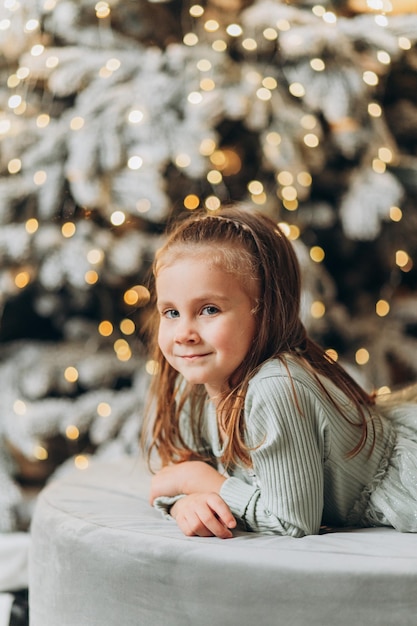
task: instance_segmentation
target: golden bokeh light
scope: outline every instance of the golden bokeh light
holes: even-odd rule
[[[98,331],[100,335],[106,337],[111,336],[114,330],[113,325],[110,321],[106,320],[102,320],[104,321],[101,321],[98,327]]]
[[[47,173],[43,170],[39,170],[34,174],[33,179],[35,185],[40,186],[44,184],[46,182],[47,178]]]
[[[122,333],[129,336],[134,334],[136,329],[135,323],[130,319],[126,318],[120,321],[119,327]]]
[[[304,87],[301,83],[295,82],[289,85],[289,92],[295,97],[300,98],[304,97],[305,93],[305,89]]]
[[[249,52],[254,51],[257,49],[257,41],[251,38],[245,38],[242,42],[242,47]]]
[[[76,231],[76,227],[75,223],[71,222],[66,222],[61,226],[61,230],[62,234],[65,238],[69,238],[73,236],[74,235]]]
[[[204,29],[208,32],[212,32],[211,33],[215,32],[219,29],[220,25],[216,20],[212,19],[208,20],[207,20],[204,25]]]
[[[33,450],[33,454],[34,458],[40,461],[43,461],[48,459],[48,453],[47,449],[43,446],[39,444],[35,446]]]
[[[79,438],[80,434],[78,427],[74,425],[68,425],[66,428],[65,433],[67,438],[71,440],[76,440]]]
[[[210,156],[210,160],[214,166],[222,172],[224,176],[231,176],[237,174],[241,170],[242,164],[240,157],[234,150],[225,148],[220,150],[215,150]]]
[[[89,270],[85,273],[84,278],[86,284],[93,285],[97,283],[99,279],[99,277],[98,273],[94,270]]]
[[[195,18],[201,17],[204,13],[204,7],[198,4],[194,4],[196,5],[192,5],[189,10],[190,15]]]
[[[373,117],[378,118],[382,116],[382,110],[381,106],[377,103],[376,102],[372,102],[368,104],[368,112],[371,117]]]
[[[333,361],[338,361],[339,356],[336,350],[332,348],[328,348],[327,350],[326,348],[325,354]]]
[[[131,358],[132,354],[131,349],[128,343],[125,339],[117,339],[114,343],[113,347],[117,357],[121,361],[127,361]]]
[[[364,348],[361,348],[356,351],[355,356],[355,360],[358,365],[364,365],[369,362],[370,356],[368,350]]]
[[[391,206],[389,212],[390,219],[395,222],[397,222],[401,221],[402,217],[403,216],[402,211],[399,207],[395,206]]]
[[[221,203],[220,199],[216,196],[212,195],[207,197],[204,202],[206,209],[210,211],[215,211],[220,208],[221,204]]]
[[[315,301],[311,304],[310,311],[311,315],[314,319],[318,319],[322,318],[325,314],[326,310],[324,303],[321,301]]]
[[[253,180],[248,183],[247,187],[249,192],[254,195],[262,194],[264,191],[264,187],[262,183],[257,180]]]
[[[186,33],[183,38],[182,41],[185,46],[190,46],[188,47],[196,46],[198,43],[198,38],[196,34],[194,33]]]
[[[88,468],[89,466],[89,460],[87,456],[82,454],[78,455],[74,458],[74,464],[76,468],[80,470],[84,470]]]
[[[20,159],[18,158],[12,158],[8,163],[7,168],[10,174],[14,174],[19,173],[22,167],[22,163]]]
[[[92,248],[87,254],[87,258],[88,262],[94,265],[98,264],[102,262],[104,258],[104,254],[103,250],[95,248]]]
[[[282,170],[284,171],[279,172],[276,177],[278,183],[283,186],[287,186],[292,184],[294,180],[294,177],[292,173],[288,171]]]
[[[97,406],[97,414],[101,417],[108,417],[110,416],[112,411],[111,406],[109,403],[105,402],[100,402]]]
[[[146,372],[150,375],[152,375],[152,376],[157,374],[159,367],[159,363],[158,365],[157,361],[152,360],[148,360],[146,363],[145,368]]]
[[[193,194],[188,194],[184,199],[183,203],[185,208],[189,210],[194,210],[198,208],[200,204],[200,199],[197,195]]]
[[[290,185],[283,187],[281,190],[281,195],[284,200],[292,202],[293,201],[297,199],[297,191],[295,187],[291,185]]]
[[[95,10],[97,18],[102,19],[107,18],[110,14],[110,7],[108,3],[109,2],[102,1],[98,1],[95,6]]]
[[[395,261],[397,265],[401,268],[402,268],[406,267],[410,260],[410,258],[407,252],[403,250],[397,250],[395,256]]]
[[[30,282],[30,274],[28,271],[24,270],[17,273],[14,279],[14,282],[17,288],[21,289],[25,288]]]
[[[377,301],[376,306],[376,314],[381,317],[387,316],[390,310],[390,306],[389,303],[385,300],[382,299]]]
[[[74,131],[76,131],[82,129],[85,123],[85,119],[80,116],[76,116],[71,119],[70,124],[70,129]]]
[[[310,256],[313,261],[317,263],[321,263],[324,259],[325,257],[325,253],[323,249],[319,246],[313,246],[310,250]]]
[[[73,383],[77,381],[79,376],[78,369],[73,366],[68,366],[64,371],[64,376],[65,380],[71,383]]]
[[[125,291],[123,298],[125,303],[130,306],[145,306],[150,300],[150,293],[148,289],[143,285],[136,285]]]
[[[212,184],[219,184],[222,182],[223,178],[221,173],[217,170],[210,170],[207,174],[207,181]]]
[[[265,29],[264,28],[263,34],[264,38],[268,41],[274,41],[278,38],[278,34],[276,30],[274,28],[270,27],[269,27]]]

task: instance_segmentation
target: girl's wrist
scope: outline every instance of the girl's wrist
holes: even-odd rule
[[[178,502],[178,500],[172,504],[172,505],[169,510],[169,515],[175,519],[176,515],[175,514],[176,506]]]

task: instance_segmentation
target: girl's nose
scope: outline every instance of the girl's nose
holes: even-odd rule
[[[179,321],[179,323],[176,329],[175,338],[176,343],[195,343],[199,340],[199,336],[197,331],[191,322],[184,319]]]

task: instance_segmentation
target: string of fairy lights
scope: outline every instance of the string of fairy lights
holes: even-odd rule
[[[243,55],[254,56],[262,44],[276,42],[282,34],[290,32],[292,27],[290,21],[282,19],[264,29],[259,39],[246,35],[244,25],[237,22],[223,24],[201,4],[194,4],[189,7],[190,31],[184,34],[182,44],[198,51],[200,42],[209,43],[213,52],[219,55],[227,55],[231,45],[236,46]],[[210,136],[200,143],[200,153],[209,163],[206,179],[212,191],[209,195],[201,196],[195,192],[184,195],[183,206],[185,210],[192,211],[202,207],[209,211],[216,211],[222,204],[221,195],[216,190],[241,171],[242,161],[237,151],[230,147],[219,147]],[[313,181],[313,174],[307,170],[293,171],[289,169],[275,172],[273,192],[282,206],[286,218],[279,222],[281,227],[290,240],[297,240],[302,234],[295,218],[300,202],[307,198]],[[8,76],[7,85],[10,91],[6,111],[0,111],[0,137],[13,136],[18,130],[18,117],[31,115],[26,97],[30,76],[29,68],[21,65]],[[98,323],[97,331],[100,336],[112,339],[115,353],[120,362],[132,359],[131,338],[135,337],[138,329],[128,315],[116,325],[112,320],[104,319]],[[374,14],[375,24],[382,28],[387,27],[391,13],[409,10],[409,0],[350,0],[353,9]],[[199,58],[196,51],[195,65],[200,75],[198,86],[187,95],[188,104],[197,107],[204,101],[205,95],[218,89],[210,58]],[[52,70],[59,65],[59,58],[47,50],[41,36],[41,25],[38,19],[29,18],[23,26],[23,30],[28,39],[31,57],[44,57],[46,69]],[[255,88],[256,98],[261,102],[269,102],[278,88],[277,77],[252,70],[243,78]],[[94,245],[87,253],[88,268],[84,277],[86,285],[92,286],[99,282],[105,267],[105,252]],[[322,140],[318,118],[312,114],[305,114],[300,119],[303,142],[307,150],[316,150]],[[123,302],[128,311],[147,305],[151,297],[145,285],[134,284],[123,292]],[[27,288],[36,278],[36,270],[27,263],[10,269],[9,283],[18,291]],[[247,181],[247,195],[252,203],[260,207],[269,205],[271,191],[261,179]],[[380,145],[373,156],[371,166],[375,173],[383,173],[396,158],[390,146]],[[406,249],[397,249],[392,264],[402,272],[409,272],[413,267],[413,260]],[[337,23],[338,15],[318,3],[311,8],[312,14],[329,26]],[[99,0],[94,7],[97,21],[111,25],[112,3]],[[282,138],[277,131],[266,133],[264,140],[264,154],[279,152]],[[111,228],[127,227],[129,217],[123,209],[117,208],[108,216]],[[122,61],[112,56],[100,70],[99,75],[104,80],[119,70]],[[71,239],[77,233],[77,222],[71,218],[61,224],[61,234],[64,239]],[[302,100],[307,89],[301,82],[288,83],[289,97]],[[371,90],[379,85],[380,77],[376,71],[368,69],[362,75],[363,81]],[[10,176],[18,175],[24,166],[20,157],[12,156],[7,163],[7,171]],[[191,155],[181,152],[176,155],[175,166],[186,174],[191,161]],[[308,250],[313,263],[323,263],[327,252],[320,246],[314,245]],[[390,313],[390,301],[382,297],[375,304],[375,314],[383,318]],[[77,365],[66,366],[62,374],[67,382],[76,385],[79,375]],[[318,319],[326,315],[326,304],[318,299],[311,304],[311,317]],[[127,114],[127,124],[142,124],[146,114],[138,108],[134,108]],[[30,217],[24,224],[27,234],[32,237],[43,225],[37,217]],[[39,130],[46,129],[52,121],[48,111],[37,112],[35,123]],[[134,171],[142,168],[143,156],[139,154],[129,154],[126,164],[127,168]],[[74,133],[83,131],[86,120],[75,114],[69,122],[69,130]],[[359,366],[367,364],[371,356],[365,346],[356,350],[355,361]],[[33,183],[37,188],[48,183],[48,173],[40,169],[33,173]],[[370,101],[367,112],[370,118],[379,118],[384,114],[378,101]],[[315,56],[310,61],[311,70],[318,73],[326,70],[326,60]],[[34,459],[43,460],[49,458],[46,445],[36,443],[33,453]],[[377,51],[377,60],[382,67],[390,67],[392,57],[387,50]],[[99,402],[96,414],[104,419],[112,414],[112,406],[106,402]],[[68,441],[75,441],[81,436],[76,424],[69,424],[65,433]],[[151,206],[147,198],[138,198],[136,207],[139,215],[146,215]],[[391,206],[389,216],[392,222],[400,222],[402,218],[401,206]],[[402,35],[398,40],[398,49],[404,52],[412,48],[412,41]],[[20,6],[20,0],[4,0],[4,7],[12,15]],[[15,415],[24,415],[27,409],[25,401],[19,398],[14,403]],[[81,470],[88,466],[88,455],[78,454],[73,462]],[[57,5],[57,0],[43,0],[43,12],[53,11]],[[0,32],[5,33],[11,26],[11,18],[3,17],[0,21]],[[155,364],[150,360],[145,368],[150,375],[155,371]],[[338,360],[337,351],[330,347],[327,352],[333,359]],[[342,120],[343,124],[349,124],[350,120]]]

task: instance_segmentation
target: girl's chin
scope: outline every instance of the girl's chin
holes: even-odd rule
[[[206,385],[206,381],[205,380],[198,377],[188,376],[187,376],[183,374],[184,379],[189,383],[191,384],[200,385]]]
[[[204,386],[209,395],[216,395],[220,393],[220,389],[218,385],[213,385],[208,382],[205,378],[194,376],[187,375],[181,372],[184,378],[189,384],[200,385]]]

